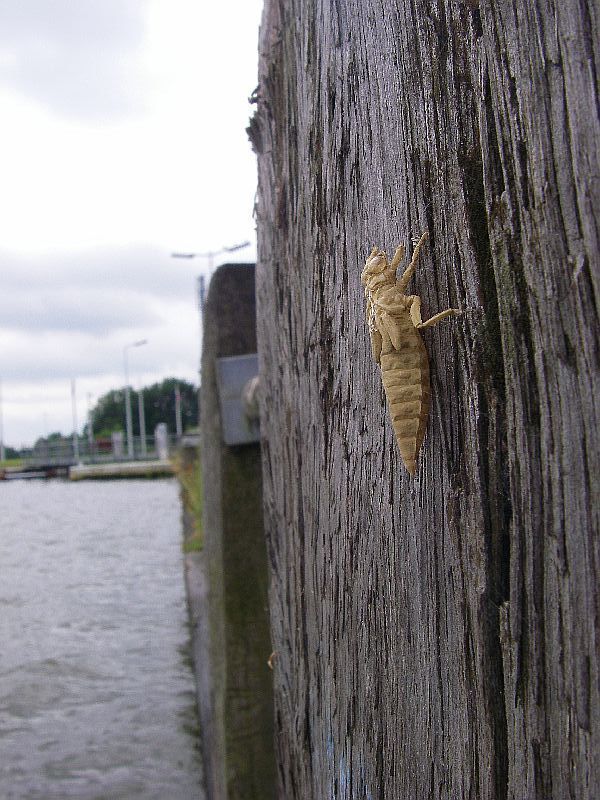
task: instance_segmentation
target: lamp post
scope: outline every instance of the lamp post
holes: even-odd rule
[[[3,416],[2,393],[2,383],[0,379],[0,462],[4,462],[5,458],[4,431],[3,428]]]
[[[174,390],[175,398],[175,413],[176,431],[177,441],[180,442],[182,435],[182,417],[181,398],[181,394],[179,385],[176,385]]]
[[[250,241],[245,241],[238,244],[222,248],[216,251],[209,251],[201,253],[191,252],[175,252],[171,253],[171,258],[185,259],[206,258],[208,267],[208,278],[210,279],[213,269],[215,257],[223,254],[237,251],[250,245]],[[200,316],[202,313],[204,304],[205,290],[205,279],[203,274],[198,277],[198,303]]]
[[[174,258],[190,260],[196,258],[203,258],[207,259],[208,265],[208,279],[211,279],[215,257],[223,254],[237,251],[245,248],[251,244],[249,240],[234,245],[225,247],[215,251],[208,251],[200,253],[196,252],[172,252],[170,257]],[[200,274],[197,278],[199,329],[200,339],[202,338],[203,330],[203,314],[205,299],[205,289],[206,283],[204,274]],[[201,375],[201,366],[199,366],[199,375]],[[199,359],[201,362],[201,353]]]
[[[139,347],[147,344],[147,340],[143,339],[124,346],[123,352],[125,379],[125,397],[126,427],[128,456],[131,460],[134,456],[132,428],[131,395],[130,393],[128,363],[128,349],[135,347]]]
[[[138,410],[140,434],[141,454],[142,458],[145,458],[147,454],[146,435],[145,414],[143,394],[143,387],[140,379],[140,387],[138,393]]]
[[[80,463],[79,443],[78,430],[77,413],[76,390],[76,381],[72,377],[71,382],[72,417],[73,419],[73,431],[72,438],[73,456],[76,464]]]
[[[86,392],[87,404],[87,431],[88,441],[89,457],[93,463],[94,460],[94,445],[93,422],[93,418],[91,406],[92,392]]]

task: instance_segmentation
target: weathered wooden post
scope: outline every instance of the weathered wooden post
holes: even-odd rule
[[[240,420],[241,398],[233,398],[232,387],[248,363],[248,354],[256,354],[256,318],[253,264],[230,264],[219,267],[212,278],[204,311],[201,387],[201,458],[203,486],[203,524],[208,582],[208,641],[205,655],[198,654],[201,690],[200,709],[209,800],[261,800],[274,796],[273,714],[271,680],[267,662],[271,651],[268,616],[266,551],[263,526],[260,446],[252,423]],[[257,371],[255,359],[251,374]]]
[[[304,800],[328,798],[593,800],[600,785],[599,529],[600,409],[598,298],[600,294],[600,126],[598,114],[599,8],[591,0],[524,3],[484,0],[267,0],[263,16],[258,110],[249,130],[259,159],[257,292],[266,527],[272,572],[271,597],[280,798]],[[429,235],[409,290],[423,297],[423,319],[451,305],[465,311],[423,334],[431,365],[432,408],[414,479],[402,465],[369,339],[360,274],[373,244],[392,252],[426,231]]]

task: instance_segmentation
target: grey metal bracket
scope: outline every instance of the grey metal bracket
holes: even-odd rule
[[[255,443],[261,440],[257,407],[258,354],[249,354],[238,356],[216,358],[217,384],[220,404],[223,439],[226,445],[235,445]]]

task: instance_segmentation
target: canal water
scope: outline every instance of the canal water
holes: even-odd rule
[[[77,798],[81,800],[190,800],[203,797],[193,677],[190,664],[181,549],[180,507],[176,480],[67,483],[63,481],[0,481],[0,800]]]

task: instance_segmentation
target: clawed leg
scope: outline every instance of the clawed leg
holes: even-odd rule
[[[397,282],[397,286],[400,291],[404,292],[411,278],[414,273],[420,249],[428,236],[428,232],[424,232],[415,247],[411,261],[409,265],[401,277]],[[395,254],[398,255],[398,249]],[[394,256],[394,261],[396,260],[396,256]]]
[[[454,315],[461,315],[462,311],[459,309],[455,309],[449,308],[435,315],[425,322],[423,322],[417,327],[422,328],[431,327],[435,325],[442,320],[449,316]]]
[[[395,270],[399,267],[400,263],[404,257],[405,253],[405,249],[404,245],[400,245],[396,250],[390,266]]]
[[[434,326],[439,322],[449,316],[462,314],[461,309],[452,309],[450,308],[438,313],[425,322],[422,321],[420,308],[421,302],[420,298],[417,296],[413,296],[410,308],[410,316],[413,323],[414,327],[420,329]]]

